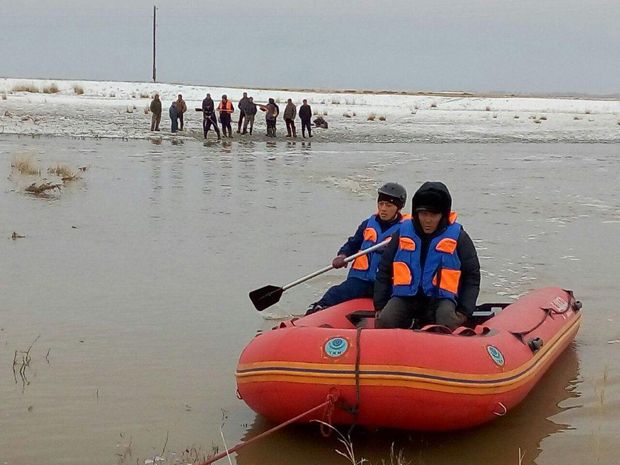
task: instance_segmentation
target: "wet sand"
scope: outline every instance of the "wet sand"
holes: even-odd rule
[[[552,464],[614,463],[617,455],[620,333],[616,305],[620,295],[614,278],[620,253],[615,244],[620,226],[617,147],[610,144],[406,144],[255,142],[204,145],[195,141],[115,141],[3,136],[0,140],[2,279],[3,303],[0,324],[0,461],[9,464],[142,463],[151,456],[163,455],[171,462],[190,447],[209,452],[213,443],[222,448],[221,431],[229,446],[271,427],[235,397],[234,371],[239,352],[256,332],[272,327],[276,318],[299,312],[330,285],[344,278],[344,272],[331,272],[285,293],[279,305],[258,314],[247,297],[248,291],[269,284],[281,285],[325,265],[348,235],[373,211],[376,187],[387,180],[401,182],[411,193],[425,180],[443,180],[451,189],[463,225],[476,242],[483,267],[481,301],[509,301],[533,288],[549,285],[571,288],[584,305],[584,323],[576,341],[518,408],[492,424],[469,431],[437,435],[385,431],[356,433],[353,440],[359,456],[377,463],[388,458],[391,443],[414,463],[517,464],[519,448],[525,453],[523,463]],[[291,427],[241,451],[235,459],[238,464],[342,463],[336,439],[321,440],[316,427]],[[89,167],[80,178],[44,199],[23,192],[32,179],[10,171],[12,157],[29,153],[44,169],[55,163]],[[29,365],[19,372],[24,354],[32,343]],[[11,240],[13,231],[26,237]]]

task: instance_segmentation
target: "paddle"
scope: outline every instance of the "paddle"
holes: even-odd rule
[[[284,291],[326,272],[334,268],[331,264],[314,272],[298,279],[282,287],[268,285],[250,292],[249,297],[257,310],[261,311],[273,305],[279,301]],[[386,240],[366,249],[360,251],[344,259],[346,263],[350,262],[359,257],[384,247],[390,241],[390,237]]]

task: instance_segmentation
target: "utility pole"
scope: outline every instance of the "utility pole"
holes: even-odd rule
[[[152,76],[153,82],[156,82],[156,12],[157,8],[154,4],[153,11],[153,55],[152,64],[153,62]]]

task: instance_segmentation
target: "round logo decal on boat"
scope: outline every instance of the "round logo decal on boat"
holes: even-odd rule
[[[503,355],[498,348],[490,345],[488,346],[487,347],[487,351],[489,355],[495,363],[499,366],[504,366],[505,360]]]
[[[330,339],[325,343],[324,350],[326,354],[330,357],[338,357],[344,354],[347,350],[349,345],[346,339],[341,337],[336,337]]]

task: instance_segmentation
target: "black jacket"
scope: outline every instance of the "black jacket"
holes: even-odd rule
[[[310,121],[312,116],[312,111],[310,105],[306,104],[305,104],[300,107],[298,112],[299,118],[303,121]]]
[[[202,103],[202,108],[205,115],[206,116],[210,116],[214,114],[215,109],[214,105],[214,101],[210,98],[205,98]]]

